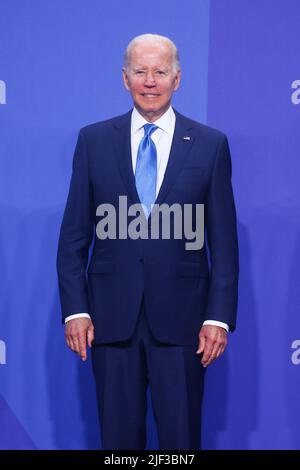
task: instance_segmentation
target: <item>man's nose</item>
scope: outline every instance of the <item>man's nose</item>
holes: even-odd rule
[[[146,75],[145,80],[145,86],[150,87],[152,87],[156,85],[155,78],[154,74],[152,72],[148,72]]]

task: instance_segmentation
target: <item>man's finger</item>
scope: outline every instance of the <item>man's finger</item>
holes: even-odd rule
[[[71,350],[71,345],[69,337],[66,335],[65,337],[67,345]]]
[[[94,329],[91,325],[88,330],[87,335],[88,346],[91,348],[93,340],[94,340]]]
[[[84,335],[81,335],[79,338],[78,343],[79,347],[79,351],[78,352],[82,359],[83,360],[85,361],[87,357],[86,348],[86,339]]]
[[[198,351],[197,349],[196,354],[200,354],[204,351],[205,345],[206,340],[204,335],[200,335],[199,342]]]
[[[206,366],[210,365],[213,361],[219,357],[224,351],[227,343],[227,338],[222,336],[221,337],[219,336],[213,343],[213,347],[211,353],[211,355],[209,359],[206,364]]]
[[[206,367],[211,356],[213,349],[213,344],[211,340],[206,340],[205,347],[203,355],[201,362],[204,367]]]
[[[205,365],[207,366],[209,365],[216,359],[219,348],[219,344],[218,343],[214,343],[209,357]]]
[[[73,346],[72,349],[74,352],[79,353],[79,342],[77,337],[76,336],[72,336],[71,338],[71,342]]]
[[[73,340],[71,336],[66,336],[67,343],[70,349],[73,351],[75,350],[75,346]]]
[[[224,345],[222,345],[219,350],[217,357],[221,356],[224,352],[226,348],[226,344]]]

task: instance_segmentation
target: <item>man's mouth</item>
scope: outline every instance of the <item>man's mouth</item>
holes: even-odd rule
[[[159,94],[146,93],[142,93],[142,96],[148,98],[155,98],[159,96]]]

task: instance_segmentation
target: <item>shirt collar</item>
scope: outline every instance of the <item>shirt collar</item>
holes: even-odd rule
[[[175,123],[176,117],[172,107],[170,106],[166,112],[157,120],[153,123],[161,129],[167,133],[171,133]],[[131,133],[134,133],[142,127],[148,122],[137,110],[134,106],[131,117]]]

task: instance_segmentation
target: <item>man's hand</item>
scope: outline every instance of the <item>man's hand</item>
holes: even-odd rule
[[[66,341],[69,348],[81,356],[82,360],[85,361],[87,357],[86,342],[90,348],[94,339],[94,327],[91,319],[83,317],[84,318],[77,318],[70,320],[66,323],[65,332]]]
[[[206,367],[212,363],[216,359],[223,354],[227,344],[227,333],[225,329],[219,326],[209,325],[203,325],[199,333],[199,347],[195,354],[201,354],[203,351],[203,356],[201,362],[204,367]]]

